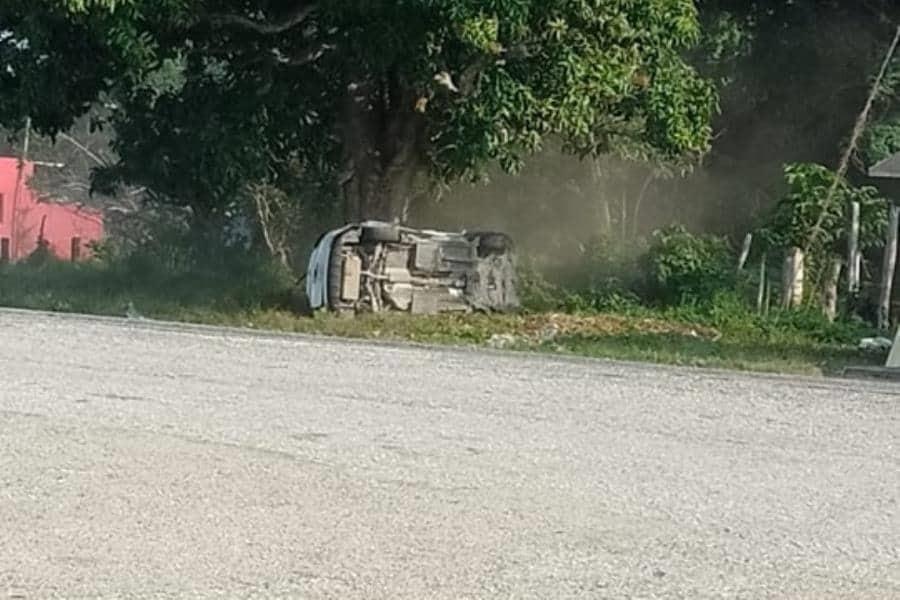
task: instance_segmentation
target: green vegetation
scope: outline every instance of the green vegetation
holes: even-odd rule
[[[711,266],[720,268],[717,253],[692,261],[681,260],[698,248],[720,248],[720,240],[695,239],[683,231],[658,235],[648,254],[667,265],[668,280],[653,279],[662,300],[679,298],[678,302],[640,304],[635,293],[619,288],[568,290],[525,270],[521,280],[527,309],[516,315],[440,315],[436,316],[368,315],[352,318],[327,315],[303,316],[297,310],[301,298],[290,272],[274,260],[234,249],[200,250],[188,243],[144,247],[125,253],[102,251],[99,259],[79,265],[36,255],[29,261],[0,268],[0,305],[54,311],[137,317],[259,329],[373,339],[477,346],[686,365],[811,374],[831,373],[847,365],[883,361],[884,357],[855,350],[860,338],[872,332],[862,321],[830,322],[815,311],[773,312],[766,316],[756,315],[723,277],[716,289],[708,286],[717,279],[689,278]],[[694,293],[697,288],[712,294],[706,301]],[[671,235],[684,239],[673,245]]]
[[[0,305],[121,315],[135,311],[150,317],[357,336],[475,344],[668,362],[807,372],[830,371],[837,365],[883,359],[857,353],[858,338],[869,335],[889,202],[899,190],[866,179],[865,166],[900,149],[900,57],[889,61],[846,177],[832,169],[865,102],[900,13],[896,1],[681,0],[406,0],[380,3],[351,0],[10,0],[0,3],[0,124],[16,155],[30,122],[31,158],[66,166],[42,171],[31,184],[57,199],[70,199],[107,209],[109,239],[91,264],[64,264],[38,254],[27,263],[0,267]],[[520,244],[527,311],[517,316],[312,318],[299,316],[295,281],[316,234],[343,221],[371,217],[403,220],[417,227],[506,229]],[[849,299],[845,258],[852,202],[860,204],[859,247],[865,282]],[[787,255],[797,257],[792,286],[780,287]],[[737,269],[739,243],[753,234],[744,268]]]
[[[112,144],[120,160],[97,170],[96,189],[112,193],[119,182],[151,187],[160,201],[191,208],[200,221],[220,220],[233,210],[250,185],[271,184],[287,192],[324,180],[333,203],[342,192],[344,217],[397,217],[408,200],[425,201],[436,184],[478,180],[491,164],[513,173],[548,139],[560,140],[568,153],[584,156],[627,151],[668,158],[707,152],[716,100],[713,88],[685,61],[684,52],[700,40],[697,10],[691,0],[592,3],[564,0],[449,0],[388,2],[326,1],[149,0],[73,2],[16,0],[0,6],[0,20],[13,36],[0,46],[0,61],[11,66],[0,74],[3,95],[17,100],[0,103],[0,124],[15,124],[29,115],[38,131],[51,134],[67,126],[97,97],[110,97],[115,107],[107,119],[117,133]],[[77,56],[66,55],[74,44],[87,50]]]

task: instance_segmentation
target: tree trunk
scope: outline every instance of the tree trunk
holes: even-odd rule
[[[604,234],[608,236],[612,236],[612,219],[610,207],[608,199],[605,198],[601,200],[602,204],[603,228]]]
[[[880,290],[878,321],[879,330],[886,331],[890,328],[890,311],[893,283],[895,274],[898,248],[898,227],[900,227],[900,207],[891,206],[883,260],[882,275]]]
[[[646,177],[638,194],[633,211],[632,218],[632,234],[636,239],[640,230],[639,225],[640,225],[639,221],[642,204],[647,193],[656,176],[655,172],[651,171]]]
[[[345,171],[342,181],[345,203],[345,220],[350,221],[373,219],[389,221],[400,220],[402,212],[408,212],[413,199],[413,183],[423,167],[421,160],[424,134],[424,120],[414,109],[415,94],[403,86],[396,74],[388,72],[379,78],[358,84],[345,98],[341,127],[341,141],[344,152]]]
[[[822,293],[822,306],[823,312],[829,321],[834,321],[837,315],[838,292],[840,276],[843,266],[843,260],[840,258],[833,258],[830,269],[827,274],[827,278]]]

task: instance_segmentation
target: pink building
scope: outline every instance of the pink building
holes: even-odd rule
[[[0,262],[15,261],[28,257],[38,246],[39,240],[44,239],[53,254],[59,258],[69,260],[80,260],[90,256],[89,243],[100,240],[104,232],[102,212],[73,204],[64,204],[41,200],[27,184],[34,172],[34,164],[27,161],[23,164],[21,178],[19,172],[19,159],[9,157],[0,157]]]

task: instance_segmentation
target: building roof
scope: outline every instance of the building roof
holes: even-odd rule
[[[868,169],[868,173],[870,177],[881,178],[900,178],[900,153],[896,153],[880,161]]]

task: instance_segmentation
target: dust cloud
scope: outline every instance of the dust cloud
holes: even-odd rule
[[[514,176],[494,172],[488,184],[459,184],[413,215],[413,225],[429,226],[454,229],[495,229],[510,233],[523,253],[536,258],[548,267],[574,259],[591,239],[603,235],[616,242],[625,244],[668,225],[680,224],[695,232],[707,232],[730,236],[734,240],[739,239],[763,217],[779,195],[780,174],[770,166],[755,173],[743,166],[740,173],[732,173],[727,165],[701,166],[685,176],[654,172],[646,165],[605,158],[595,162],[566,155],[556,151],[546,151],[529,162],[521,174]]]

